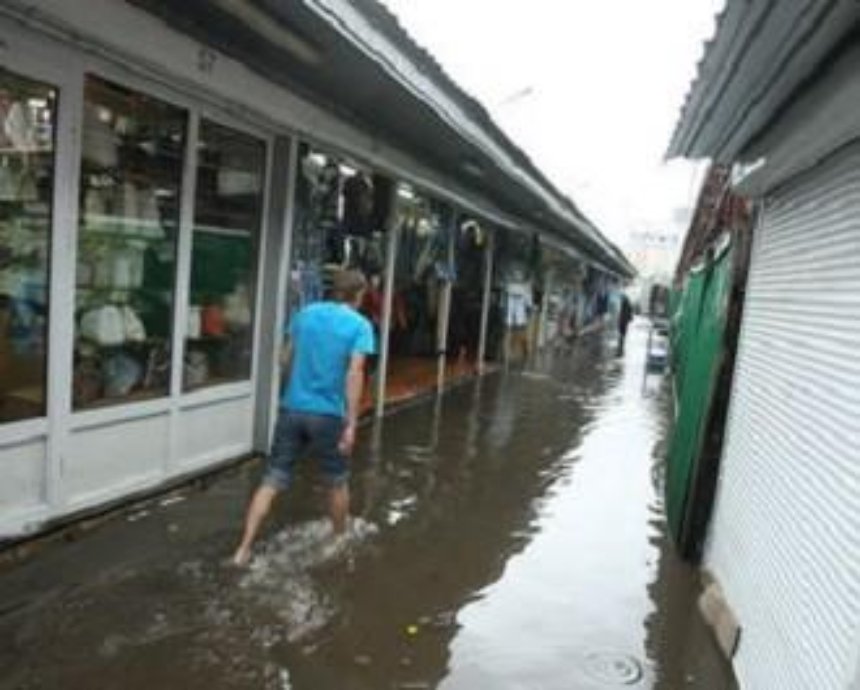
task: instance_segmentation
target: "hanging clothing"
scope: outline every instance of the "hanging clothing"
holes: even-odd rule
[[[506,326],[513,328],[523,328],[527,326],[529,322],[529,315],[533,305],[531,287],[525,283],[510,283],[506,289]]]
[[[344,230],[347,235],[365,237],[373,231],[373,217],[374,199],[372,182],[365,174],[358,172],[346,180],[343,187],[344,215]]]

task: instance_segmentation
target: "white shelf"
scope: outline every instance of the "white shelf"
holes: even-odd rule
[[[198,225],[194,225],[195,232],[202,232],[207,234],[223,236],[244,238],[250,240],[252,237],[252,233],[246,230],[216,226]]]
[[[177,226],[172,222],[163,223],[159,221],[123,216],[96,214],[89,213],[83,216],[83,224],[87,232],[116,235],[125,238],[153,240],[164,240],[166,236],[165,229]]]

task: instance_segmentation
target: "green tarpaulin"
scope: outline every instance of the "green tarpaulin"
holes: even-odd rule
[[[732,250],[727,244],[714,254],[714,258],[693,270],[687,278],[673,314],[671,339],[675,389],[677,406],[675,423],[668,449],[666,476],[667,513],[670,531],[677,544],[688,539],[685,523],[696,473],[696,467],[703,448],[704,436],[723,356],[728,303],[731,288]]]

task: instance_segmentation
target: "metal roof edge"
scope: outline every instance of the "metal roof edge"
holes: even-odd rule
[[[413,40],[391,12],[375,0],[302,0],[306,7],[313,11],[371,59],[375,61],[406,89],[430,108],[458,134],[484,152],[509,178],[538,196],[554,216],[587,239],[594,241],[606,252],[611,244],[582,213],[571,200],[556,189],[521,149],[512,142],[493,121],[483,106],[459,87],[430,55]]]
[[[719,162],[733,162],[752,139],[759,135],[813,75],[841,41],[855,29],[860,19],[860,6],[854,2],[820,2],[812,1],[751,3],[744,0],[729,0],[719,16],[715,36],[708,41],[695,78],[690,88],[666,152],[666,157],[712,158]]]

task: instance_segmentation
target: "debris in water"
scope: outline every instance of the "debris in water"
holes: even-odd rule
[[[433,617],[430,624],[432,628],[441,629],[448,629],[454,627],[456,624],[456,613],[452,611],[445,611],[437,614]]]
[[[166,507],[186,500],[185,496],[177,495],[171,496],[164,499],[160,502],[160,507]]]
[[[371,656],[364,654],[359,654],[354,656],[354,663],[359,666],[366,667],[370,666],[372,664],[372,660]]]
[[[135,522],[141,520],[149,515],[149,511],[145,510],[141,510],[136,512],[129,515],[127,519],[128,522]]]
[[[406,635],[412,637],[417,636],[419,629],[418,625],[413,624],[406,627]]]

